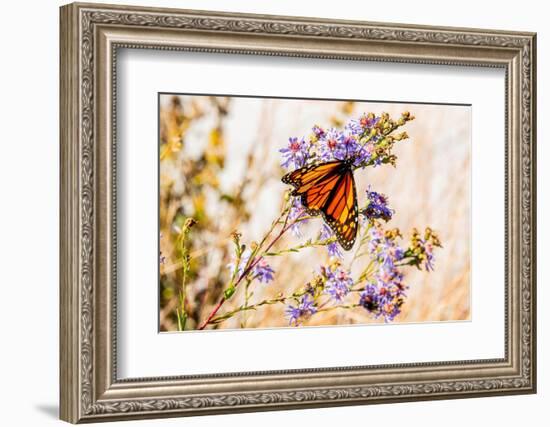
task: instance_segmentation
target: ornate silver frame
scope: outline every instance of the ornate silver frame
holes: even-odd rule
[[[61,137],[60,268],[60,418],[73,423],[97,421],[360,404],[527,393],[536,392],[536,175],[535,106],[536,34],[526,33],[255,15],[89,4],[73,4],[61,7],[61,30],[60,133]],[[324,369],[317,369],[168,378],[116,379],[116,291],[115,174],[116,160],[114,156],[116,84],[116,52],[119,47],[286,56],[500,67],[506,70],[506,176],[506,284],[506,334],[504,359]]]

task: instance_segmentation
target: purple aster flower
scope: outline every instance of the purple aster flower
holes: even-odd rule
[[[380,305],[380,297],[377,286],[372,284],[367,284],[363,292],[361,292],[359,304],[360,304],[368,311],[373,313],[377,313],[379,309]]]
[[[342,147],[345,152],[348,153],[348,157],[350,157],[355,154],[356,151],[359,147],[359,143],[358,145],[357,138],[353,135],[348,135],[344,133],[344,137],[342,140]]]
[[[406,287],[400,282],[386,282],[382,281],[377,276],[374,281],[366,285],[364,290],[360,295],[359,304],[362,306],[376,318],[383,317],[386,322],[393,321],[396,316],[401,312],[401,307],[404,301],[405,294],[404,291]],[[399,281],[402,277],[398,273]]]
[[[349,153],[348,157],[354,157],[354,166],[359,166],[370,161],[375,150],[375,146],[373,141],[361,142],[360,137],[358,136],[352,136],[354,143],[350,146]]]
[[[371,128],[377,124],[380,119],[380,117],[376,117],[373,115],[367,115],[363,114],[359,120],[360,125],[365,129],[366,128]]]
[[[319,153],[321,161],[341,160],[345,159],[345,152],[343,144],[345,137],[343,133],[334,128],[330,128],[326,133],[320,140],[321,143],[320,148],[320,153]]]
[[[353,280],[350,276],[348,272],[341,268],[337,267],[334,271],[328,269],[326,270],[327,276],[327,280],[325,286],[325,292],[330,295],[332,299],[340,303],[348,293],[350,289],[353,284]]]
[[[352,119],[345,125],[345,129],[350,135],[359,136],[363,133],[363,129],[360,124],[358,120]]]
[[[364,290],[360,295],[360,299],[359,304],[362,306],[376,318],[383,317],[385,322],[393,321],[395,318],[401,311],[400,307],[402,306],[403,301],[402,299],[388,298],[386,293],[381,295],[379,289],[372,285],[367,285]]]
[[[317,125],[314,125],[312,129],[313,134],[314,134],[316,139],[318,140],[324,137],[326,133],[324,129]]]
[[[293,165],[295,169],[304,166],[309,156],[309,143],[305,142],[303,138],[299,140],[298,138],[293,137],[289,139],[288,147],[280,149],[279,152],[282,153],[283,161],[281,165],[286,168],[291,167],[289,166]]]
[[[345,135],[345,136],[342,142],[342,146],[340,154],[343,159],[354,159],[354,165],[359,165],[370,157],[366,150],[359,144],[356,135]]]
[[[387,237],[380,226],[373,226],[369,231],[369,238],[368,247],[372,259],[376,261],[381,265],[388,267],[394,267],[396,261],[400,261],[404,256],[404,250],[398,246],[395,238]]]
[[[262,283],[267,283],[273,280],[275,271],[272,268],[265,260],[264,258],[260,258],[260,259],[257,263],[253,269],[255,279],[256,278]]]
[[[357,166],[370,160],[372,156],[373,147],[372,143],[368,143],[364,144],[359,141],[359,134],[354,132],[353,127],[346,126],[345,131],[342,132],[332,128],[321,138],[320,155],[320,159],[323,161],[339,160],[354,159],[354,165]]]
[[[330,257],[336,257],[342,259],[343,257],[343,253],[338,242],[334,241],[327,245],[327,250]],[[327,240],[335,236],[332,231],[324,222],[321,229],[319,236],[319,240]]]
[[[403,282],[403,274],[393,265],[382,265],[379,270],[374,277],[374,282],[381,288],[389,288],[394,289],[402,293],[406,287]]]
[[[372,158],[371,154],[365,146],[359,146],[354,153],[354,166],[358,166],[371,160],[371,156]]]
[[[368,134],[370,130],[377,124],[381,117],[376,117],[373,115],[368,115],[364,114],[358,119],[350,120],[346,126],[346,129],[351,133],[358,136],[364,136]]]
[[[288,305],[284,312],[289,320],[289,325],[299,326],[303,320],[306,320],[318,311],[315,306],[313,298],[308,294],[302,296],[298,306]]]
[[[388,207],[387,202],[388,202],[386,196],[380,193],[371,190],[369,185],[369,189],[367,191],[367,197],[369,202],[366,208],[361,211],[361,214],[365,216],[368,220],[377,219],[382,219],[387,222],[391,219],[393,214],[393,210]]]

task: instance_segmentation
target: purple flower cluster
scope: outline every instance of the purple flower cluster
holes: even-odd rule
[[[393,321],[396,316],[401,312],[401,307],[404,301],[405,293],[404,294],[405,286],[399,281],[391,281],[388,283],[378,279],[373,282],[366,285],[364,290],[361,292],[359,304],[365,308],[369,312],[373,314],[375,318],[383,317],[386,322]],[[403,275],[398,275],[400,281]]]
[[[374,126],[380,121],[380,117],[377,117],[371,114],[364,114],[358,119],[352,119],[346,126],[350,133],[358,135],[368,135]]]
[[[256,265],[254,266],[253,271],[254,278],[256,278],[262,283],[267,283],[273,281],[275,272],[272,268],[267,262],[264,258],[260,258]]]
[[[326,246],[327,248],[328,254],[330,257],[334,257],[342,259],[343,255],[341,248],[337,241],[333,241]],[[319,236],[319,240],[327,240],[334,237],[334,234],[330,228],[324,222],[321,229]]]
[[[287,305],[285,312],[290,324],[297,326],[304,320],[316,313],[329,303],[337,307],[349,308],[361,306],[371,315],[387,322],[393,321],[401,311],[408,287],[404,282],[403,267],[413,265],[424,268],[428,271],[433,270],[433,248],[441,246],[436,234],[429,229],[422,235],[414,229],[410,245],[405,250],[397,243],[401,235],[398,229],[384,230],[381,224],[392,219],[394,210],[389,207],[387,196],[374,190],[370,186],[366,192],[367,203],[359,213],[364,228],[360,236],[360,250],[354,256],[370,255],[370,262],[367,268],[355,281],[348,270],[342,267],[343,252],[331,228],[324,222],[318,236],[318,240],[326,243],[328,254],[331,258],[329,265],[323,266],[313,285],[309,285],[308,291],[298,299],[294,295],[297,305]],[[314,126],[308,138],[290,138],[287,147],[281,149],[283,167],[297,169],[305,166],[334,161],[349,161],[353,169],[384,164],[395,164],[397,158],[392,152],[394,143],[408,138],[407,132],[395,133],[397,129],[415,118],[408,112],[404,112],[398,120],[393,120],[386,112],[377,117],[372,113],[364,114],[358,118],[347,122],[343,129]],[[301,237],[300,226],[305,221],[300,219],[307,213],[298,196],[294,197],[289,215],[293,234]],[[261,275],[256,273],[259,280],[267,282],[273,279],[273,270],[262,260],[254,268],[263,268]],[[355,297],[355,304],[345,305],[344,301],[359,292],[359,302]],[[363,289],[357,288],[364,285]]]
[[[367,115],[363,114],[359,119],[349,121],[342,131],[332,127],[326,130],[317,125],[313,126],[311,136],[307,142],[304,138],[290,137],[287,146],[279,150],[282,155],[282,166],[286,168],[299,168],[311,163],[338,160],[354,159],[354,165],[358,166],[370,160],[375,150],[375,144],[379,137],[375,127],[381,118],[371,114]]]
[[[391,219],[393,214],[393,210],[388,207],[388,202],[386,196],[380,193],[371,190],[370,185],[367,191],[368,204],[360,213],[368,220],[378,219],[382,219],[387,222]]]
[[[378,268],[371,282],[367,284],[360,297],[360,304],[368,311],[372,313],[376,317],[383,316],[385,321],[391,321],[401,312],[400,308],[403,303],[407,287],[403,282],[403,274],[401,273],[397,264],[405,257],[405,251],[397,244],[396,240],[400,235],[397,229],[384,232],[379,225],[373,225],[369,232],[369,240],[368,245],[372,260],[375,261]]]
[[[344,298],[349,292],[354,282],[349,273],[337,265],[329,268],[323,268],[323,273],[326,277],[324,292],[331,296],[331,299],[337,302],[342,302]]]
[[[285,310],[286,315],[289,320],[290,325],[294,324],[295,326],[299,326],[303,320],[307,320],[310,317],[317,312],[313,298],[308,294],[302,295],[302,297],[297,306],[290,305],[289,304]]]
[[[349,127],[341,131],[334,128],[329,129],[319,140],[319,153],[318,157],[320,161],[326,162],[334,160],[341,160],[354,159],[354,165],[359,165],[369,160],[371,156],[373,145],[368,143],[366,144],[359,143],[362,133],[351,133]]]

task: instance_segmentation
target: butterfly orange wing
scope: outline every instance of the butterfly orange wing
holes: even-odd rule
[[[292,194],[301,198],[301,202],[310,215],[317,215],[321,213],[326,223],[335,234],[341,246],[346,250],[351,249],[356,238],[358,223],[358,215],[356,191],[352,170],[345,162],[335,161],[301,168],[289,173],[282,178],[283,182],[293,185],[295,189]]]

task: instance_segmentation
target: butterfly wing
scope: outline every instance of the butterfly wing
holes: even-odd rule
[[[302,204],[311,215],[317,215],[321,212],[321,207],[325,204],[332,190],[340,177],[342,162],[338,161],[334,161],[300,168],[283,176],[282,181],[295,187],[291,195],[301,197]]]
[[[354,245],[357,233],[358,221],[358,214],[356,190],[352,169],[347,168],[339,179],[326,202],[321,208],[324,219],[336,236],[341,246],[346,250],[350,250]]]
[[[317,215],[321,213],[326,223],[335,234],[340,244],[345,250],[349,250],[354,244],[357,232],[358,215],[356,191],[352,168],[342,160],[304,167],[293,171],[283,177],[283,182],[293,185],[295,189],[292,194],[301,197],[301,202],[310,215]]]

